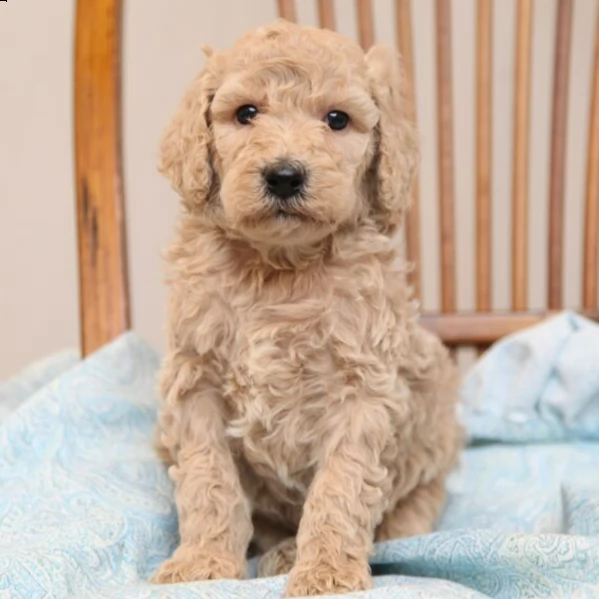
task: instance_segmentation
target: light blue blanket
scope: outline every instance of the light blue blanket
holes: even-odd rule
[[[451,479],[449,500],[435,534],[379,545],[373,563],[377,588],[357,596],[375,599],[516,597],[599,597],[599,326],[567,313],[496,345],[476,366],[465,382],[461,413],[471,439],[460,468]],[[129,333],[82,363],[70,352],[54,356],[0,387],[0,599],[98,598],[109,599],[173,598],[212,598],[274,599],[282,596],[285,578],[186,584],[156,587],[144,581],[177,544],[177,529],[170,484],[150,445],[156,410],[155,379],[158,356],[135,335]]]

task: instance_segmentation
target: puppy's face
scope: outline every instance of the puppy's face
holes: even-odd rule
[[[258,243],[277,245],[299,245],[312,243],[332,233],[344,224],[355,222],[383,209],[378,170],[403,167],[382,165],[382,112],[390,111],[389,128],[393,129],[393,110],[403,124],[402,106],[390,107],[393,81],[381,82],[390,98],[377,98],[375,81],[377,61],[371,64],[356,44],[332,32],[303,28],[282,22],[246,35],[230,52],[211,55],[206,67],[188,94],[183,108],[168,131],[163,148],[163,168],[170,176],[188,206],[232,233]],[[402,133],[394,142],[398,146],[407,142]],[[401,193],[396,184],[391,194]]]
[[[252,238],[279,243],[300,243],[323,237],[357,214],[361,199],[361,184],[373,154],[373,131],[378,119],[378,111],[370,94],[363,53],[351,43],[335,47],[323,42],[329,36],[295,36],[283,32],[257,41],[250,38],[230,54],[228,71],[213,98],[211,109],[213,139],[221,184],[220,195],[226,224]]]

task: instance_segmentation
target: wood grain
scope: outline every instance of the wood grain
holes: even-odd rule
[[[415,83],[413,49],[412,32],[412,22],[410,0],[396,0],[395,5],[396,31],[397,42],[403,65],[405,81],[405,95],[408,113],[415,123],[417,121],[417,116],[415,96]],[[413,267],[409,280],[416,298],[422,298],[422,288],[421,280],[420,223],[419,186],[418,176],[416,177],[412,191],[412,204],[407,216],[406,229],[406,252],[408,261],[412,263]]]
[[[438,143],[440,240],[441,290],[441,308],[444,313],[456,312],[456,288],[454,202],[453,121],[452,76],[450,4],[449,0],[436,0],[436,43]]]
[[[476,79],[476,229],[476,303],[478,311],[487,312],[491,310],[492,299],[491,220],[492,125],[492,79],[493,69],[492,46],[492,14],[493,4],[492,0],[478,0],[477,9]]]
[[[548,268],[548,298],[547,302],[549,310],[562,308],[563,282],[563,229],[564,207],[565,168],[567,137],[567,122],[572,13],[572,0],[559,0],[557,12],[553,90],[550,173],[549,207]]]
[[[475,345],[480,347],[489,345],[506,336],[528,327],[538,324],[544,319],[560,312],[548,311],[546,312],[492,313],[426,314],[421,317],[420,321],[423,326],[440,337],[449,346]],[[593,321],[599,321],[599,310],[583,311],[580,313]]]
[[[333,0],[318,0],[318,10],[319,26],[322,28],[326,28],[332,30],[336,30],[334,6]]]
[[[277,0],[278,12],[280,17],[287,20],[291,22],[296,22],[297,18],[296,15],[295,0]]]
[[[597,290],[599,265],[598,260],[599,240],[599,11],[598,9],[595,37],[594,66],[587,159],[585,213],[583,259],[583,275],[582,306],[586,309],[597,308]]]
[[[528,219],[529,167],[530,109],[532,18],[533,0],[518,0],[517,8],[515,74],[513,165],[512,228],[512,309],[516,311],[526,310],[528,303]]]
[[[361,47],[365,50],[367,50],[374,44],[374,30],[373,11],[372,0],[356,0],[357,19],[358,29],[358,36]]]
[[[121,0],[78,0],[76,11],[74,102],[75,120],[75,171],[76,181],[82,354],[87,355],[130,328],[130,316],[121,150],[120,62],[121,56]]]

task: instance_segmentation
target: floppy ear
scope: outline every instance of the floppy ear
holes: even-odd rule
[[[380,119],[375,130],[376,140],[375,154],[369,176],[371,177],[370,186],[372,216],[384,233],[391,234],[400,223],[405,212],[409,208],[411,197],[411,190],[419,159],[415,130],[411,113],[404,96],[404,81],[399,55],[389,47],[377,45],[368,50],[366,60],[372,96],[380,112]]]
[[[212,162],[212,136],[209,119],[209,111],[212,98],[218,86],[220,67],[220,56],[207,49],[203,49],[207,56],[207,63],[188,89],[174,116],[164,132],[160,148],[159,171],[169,179],[174,189],[182,198],[184,206],[189,209],[197,208],[207,201],[217,183]]]

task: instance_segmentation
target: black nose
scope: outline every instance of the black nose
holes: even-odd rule
[[[264,177],[269,192],[273,195],[282,200],[286,200],[300,193],[304,187],[305,181],[305,172],[301,166],[295,164],[284,162],[286,163],[278,163],[266,169],[264,173]]]

